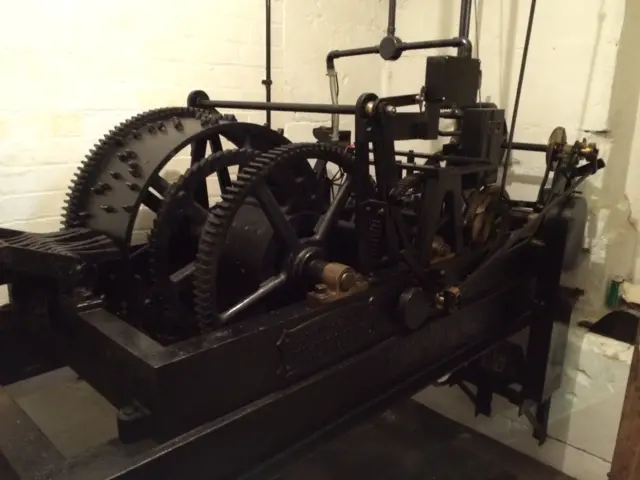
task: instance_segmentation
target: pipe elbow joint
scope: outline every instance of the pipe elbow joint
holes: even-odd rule
[[[327,70],[334,70],[335,68],[335,64],[334,60],[338,57],[340,51],[336,50],[331,50],[327,55],[326,60],[326,64]]]
[[[473,46],[471,40],[465,37],[459,37],[458,39],[459,43],[459,47],[464,56],[471,57],[472,55]]]

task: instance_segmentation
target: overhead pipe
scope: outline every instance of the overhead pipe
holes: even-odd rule
[[[265,79],[261,82],[265,86],[266,102],[271,103],[272,85],[272,76],[271,55],[272,51],[271,34],[272,30],[271,25],[271,0],[266,0],[265,9],[265,33],[266,37],[265,68]],[[268,107],[265,111],[266,115],[266,126],[271,128],[271,116],[272,110]]]

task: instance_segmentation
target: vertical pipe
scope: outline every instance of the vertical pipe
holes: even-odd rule
[[[458,37],[463,38],[469,38],[471,18],[472,0],[461,0],[459,27]]]
[[[389,8],[388,19],[387,36],[395,36],[396,12],[396,0],[389,0]]]
[[[266,102],[271,102],[271,89],[272,85],[271,68],[271,0],[266,0],[265,23],[266,47],[265,78],[262,82],[266,90]],[[267,108],[265,112],[266,114],[266,125],[271,128],[271,109]]]

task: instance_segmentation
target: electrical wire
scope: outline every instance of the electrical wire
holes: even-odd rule
[[[536,4],[536,0],[531,0],[531,5],[521,64],[521,65],[512,118],[503,168],[501,186],[501,195],[504,195],[506,187],[506,183],[512,151],[515,127],[516,123],[522,90],[530,41],[535,13]]]

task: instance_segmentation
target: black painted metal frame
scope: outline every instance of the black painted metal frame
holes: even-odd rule
[[[335,306],[313,311],[298,305],[268,317],[260,318],[165,348],[101,308],[89,309],[77,315],[66,315],[56,328],[71,355],[69,365],[114,404],[121,407],[119,422],[130,443],[113,442],[72,460],[62,459],[29,419],[20,417],[22,426],[0,431],[0,452],[19,478],[139,478],[229,478],[258,466],[322,434],[334,433],[348,426],[349,422],[429,385],[444,374],[462,366],[517,331],[527,328],[545,352],[558,340],[552,329],[568,320],[558,286],[563,243],[558,230],[544,249],[533,245],[515,251],[503,262],[511,267],[503,271],[503,280],[490,295],[449,314],[434,314],[421,329],[411,333],[403,331],[394,317],[397,297],[408,282],[406,272],[393,273],[368,292]],[[14,403],[0,390],[0,425],[19,414]],[[22,435],[36,436],[43,453],[16,448]],[[542,361],[540,372],[530,372],[536,383],[549,377]],[[33,455],[47,455],[49,465],[28,459]],[[136,433],[151,433],[153,438],[135,438]],[[331,336],[319,334],[330,325]],[[351,344],[350,351],[335,345]],[[359,342],[349,343],[348,338],[360,338]],[[544,388],[552,392],[553,384]]]

